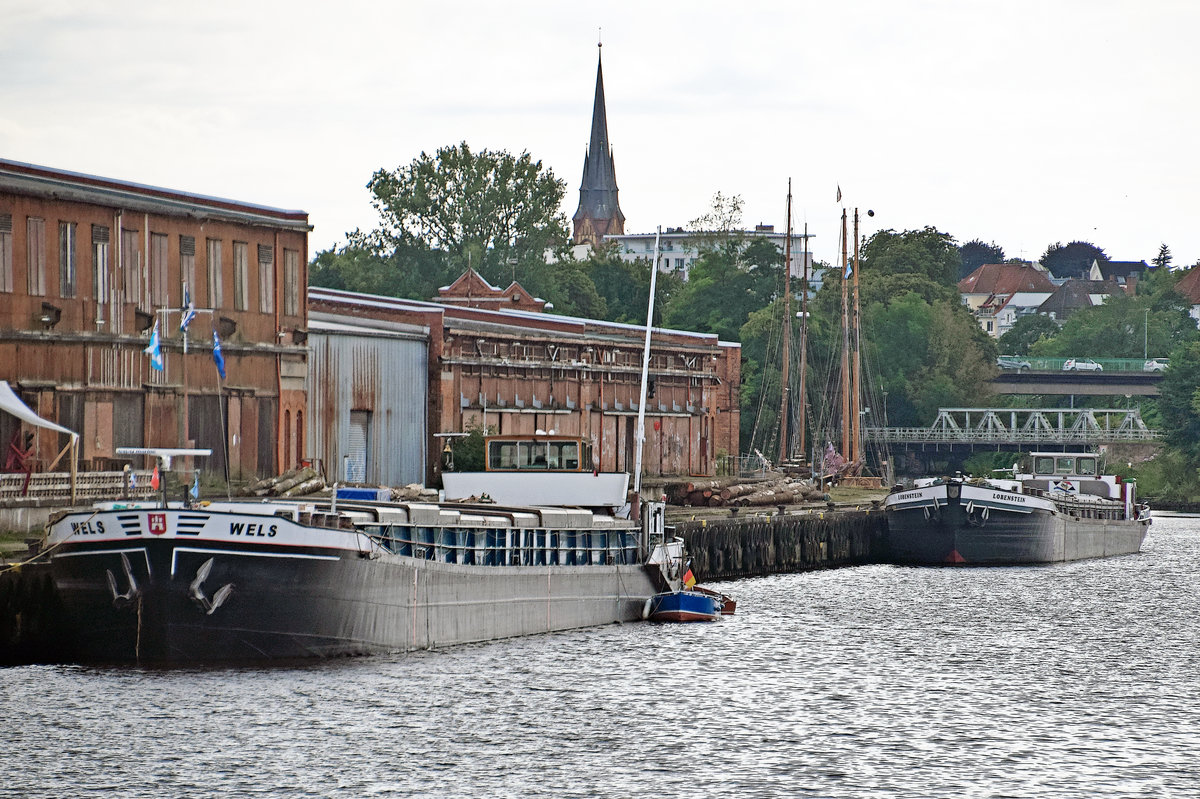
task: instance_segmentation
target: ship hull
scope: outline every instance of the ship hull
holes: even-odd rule
[[[958,484],[934,486],[890,496],[885,506],[888,516],[887,540],[889,557],[894,563],[918,565],[1006,565],[1043,564],[1126,555],[1139,552],[1149,525],[1149,519],[1133,520],[1122,518],[1119,506],[1070,510],[1050,500]]]
[[[173,514],[167,513],[167,532],[159,535],[137,533],[114,540],[68,540],[49,555],[50,572],[64,609],[64,634],[71,660],[180,663],[358,655],[432,648],[640,619],[645,601],[658,591],[651,569],[635,563],[572,565],[469,565],[396,554],[380,549],[364,536],[331,530],[332,546],[313,545],[323,531],[300,530],[308,540],[278,521],[278,542],[177,537]]]

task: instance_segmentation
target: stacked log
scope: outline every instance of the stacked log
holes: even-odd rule
[[[243,491],[244,495],[261,497],[270,496],[288,497],[304,495],[322,490],[325,486],[324,479],[311,467],[305,467],[298,469],[294,469],[277,476],[257,481]]]
[[[707,480],[666,484],[663,492],[671,504],[704,507],[767,505],[790,504],[805,501],[820,501],[828,497],[812,483],[792,478],[740,483],[718,480]]]

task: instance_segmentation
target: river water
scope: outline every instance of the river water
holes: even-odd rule
[[[1200,794],[1200,517],[1158,517],[1139,556],[1045,567],[934,569],[874,566],[737,581],[718,586],[736,595],[739,613],[716,624],[615,626],[415,654],[257,668],[157,669],[44,666],[0,669],[0,709],[5,747],[0,763],[0,797],[64,796],[801,797],[1192,797]]]

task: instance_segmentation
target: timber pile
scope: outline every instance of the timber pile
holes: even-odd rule
[[[806,501],[819,501],[828,499],[827,495],[811,482],[789,478],[741,483],[732,483],[728,481],[712,480],[668,484],[664,489],[669,503],[679,505],[717,507],[791,504]]]
[[[243,495],[263,497],[267,496],[280,497],[288,497],[301,496],[321,491],[326,487],[326,483],[319,473],[311,467],[304,467],[299,469],[294,469],[272,478],[267,478],[252,484],[243,491]]]
[[[438,499],[438,491],[435,489],[428,489],[418,483],[413,483],[400,488],[391,488],[391,500],[395,502],[436,502]]]

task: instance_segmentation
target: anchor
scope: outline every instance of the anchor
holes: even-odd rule
[[[106,570],[107,581],[113,597],[113,605],[117,608],[123,608],[129,606],[140,594],[136,581],[132,573],[131,565],[126,555],[123,551],[120,555],[127,580],[130,588],[124,593],[119,593],[115,576],[111,570]]]
[[[209,558],[199,568],[194,579],[189,586],[189,592],[192,599],[208,615],[212,615],[228,598],[232,592],[234,587],[233,583],[228,583],[217,589],[210,601],[201,587],[210,574],[213,563],[213,558]]]

